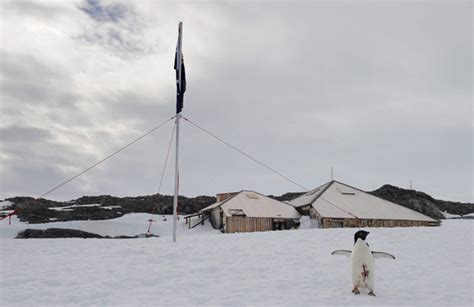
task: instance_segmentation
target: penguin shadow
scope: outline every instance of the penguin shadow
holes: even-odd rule
[[[361,294],[361,290],[364,290],[370,296],[376,296],[374,291],[375,287],[375,270],[374,259],[381,258],[386,258],[394,260],[396,259],[394,255],[384,252],[372,251],[366,240],[369,232],[362,230],[358,230],[354,235],[354,244],[352,250],[336,250],[331,253],[333,255],[339,255],[349,257],[351,262],[352,292],[353,294],[357,295]]]

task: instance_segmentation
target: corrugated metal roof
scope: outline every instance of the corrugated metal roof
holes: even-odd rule
[[[289,205],[261,194],[251,191],[241,191],[236,195],[222,202],[211,205],[201,210],[200,212],[211,210],[220,206],[226,216],[231,216],[237,212],[240,216],[242,211],[247,217],[285,218],[297,219],[302,216],[297,212],[295,208]]]
[[[315,199],[333,182],[331,181],[304,194],[288,202],[288,204],[289,204],[297,208],[302,206],[309,205],[314,202]]]
[[[409,220],[424,221],[431,221],[436,222],[436,220],[418,212],[385,200],[362,191],[339,182],[333,181],[331,185],[312,203],[312,207],[323,217],[344,218],[377,219]]]

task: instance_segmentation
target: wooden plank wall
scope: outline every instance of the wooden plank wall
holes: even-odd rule
[[[343,227],[403,227],[426,226],[438,226],[441,225],[437,222],[422,221],[402,220],[392,220],[370,219],[346,219],[340,220],[342,219],[323,218],[322,221],[323,228],[333,228],[333,221],[343,221]]]
[[[260,218],[240,217],[234,216],[226,218],[226,228],[225,233],[245,232],[266,231],[272,230],[272,218]]]

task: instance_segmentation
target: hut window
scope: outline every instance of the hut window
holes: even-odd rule
[[[256,194],[252,193],[246,193],[246,196],[250,199],[258,199],[258,196]]]
[[[332,223],[332,228],[343,228],[344,223],[343,220],[333,220]]]
[[[233,216],[246,216],[246,215],[243,211],[242,209],[229,209],[229,213]]]
[[[355,193],[351,191],[346,191],[340,190],[338,187],[337,189],[341,194],[346,195],[355,195]]]

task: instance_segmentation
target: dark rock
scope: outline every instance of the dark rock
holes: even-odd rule
[[[58,202],[45,199],[36,199],[29,197],[18,197],[7,199],[13,203],[9,209],[19,208],[18,217],[22,222],[27,222],[31,224],[78,220],[103,220],[117,218],[129,213],[173,214],[173,196],[154,194],[156,195],[133,197],[125,197],[121,198],[108,195],[94,196],[85,196],[78,199],[65,202]],[[190,198],[179,196],[179,214],[186,214],[194,213],[216,201],[215,197],[201,196]],[[97,204],[97,206],[86,206],[91,204]],[[62,210],[57,210],[57,208],[65,208]]]
[[[124,235],[113,237],[107,236],[103,236],[93,233],[72,229],[50,228],[45,230],[39,229],[27,229],[19,233],[16,237],[16,239],[40,239],[63,238],[83,238],[114,239],[129,239],[140,238],[159,237],[158,235],[150,234],[142,234],[134,236],[124,236]]]
[[[269,195],[268,197],[278,200],[283,202],[292,200],[304,194],[306,192],[289,192],[279,196]]]
[[[464,203],[447,201],[434,199],[430,195],[414,190],[404,189],[387,184],[378,189],[369,193],[384,199],[414,210],[436,219],[443,219],[445,218],[441,211],[452,214],[463,215],[474,212],[474,204],[470,203]]]
[[[39,229],[27,229],[19,233],[16,237],[16,239],[45,238],[104,238],[98,234],[72,229],[50,228],[45,230]]]

